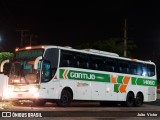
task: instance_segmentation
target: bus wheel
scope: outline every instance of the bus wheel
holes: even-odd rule
[[[67,90],[63,90],[61,94],[61,96],[60,101],[59,99],[56,103],[57,105],[62,107],[66,107],[70,105],[72,101],[72,97],[71,93]]]
[[[33,106],[44,106],[46,102],[45,100],[34,100],[33,102]]]
[[[143,105],[143,94],[139,93],[138,93],[135,100],[135,104],[133,104],[137,107],[139,107]]]
[[[129,92],[127,95],[126,100],[126,105],[129,107],[133,107],[134,105],[134,94]]]

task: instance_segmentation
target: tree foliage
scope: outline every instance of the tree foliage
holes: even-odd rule
[[[91,43],[87,43],[81,44],[75,48],[82,49],[87,49],[87,48],[100,50],[105,51],[116,53],[120,55],[121,56],[123,56],[124,50],[124,44],[123,40],[122,40],[118,38],[111,38],[107,40],[101,40]],[[127,46],[127,56],[129,57],[131,56],[131,52],[130,52],[133,48],[137,47],[136,46],[133,41],[128,41]]]
[[[3,60],[12,59],[13,57],[13,53],[7,52],[1,52],[0,55],[0,64]]]

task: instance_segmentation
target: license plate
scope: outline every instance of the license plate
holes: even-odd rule
[[[22,94],[18,94],[18,97],[23,97],[23,95]]]

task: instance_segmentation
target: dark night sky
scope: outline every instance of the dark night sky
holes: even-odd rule
[[[48,44],[64,46],[75,46],[81,43],[89,42],[107,39],[110,37],[123,37],[123,33],[124,19],[127,18],[128,30],[128,39],[134,41],[138,47],[132,51],[134,57],[140,59],[153,60],[151,61],[158,62],[160,59],[159,54],[160,52],[160,8],[158,3],[144,1],[138,2],[128,1],[128,2],[120,0],[115,1],[111,3],[81,3],[54,3],[49,0],[41,1],[17,0],[12,1],[10,0],[0,0],[0,33],[2,41],[0,42],[0,46],[4,48],[7,51],[13,52],[14,48],[20,46],[20,33],[16,32],[17,29],[26,29],[31,30],[25,34],[36,34],[38,37],[33,39],[40,44]],[[25,40],[29,41],[29,37],[25,36]],[[158,57],[159,59],[154,59]]]

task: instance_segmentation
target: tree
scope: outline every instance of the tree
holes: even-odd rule
[[[116,53],[120,55],[121,56],[123,56],[124,50],[124,43],[121,39],[117,38],[110,38],[107,40],[101,40],[91,43],[85,43],[81,44],[75,48],[83,49],[87,49],[87,48],[100,50],[105,51]],[[133,41],[128,41],[127,48],[127,52],[128,56],[126,57],[130,57],[131,56],[131,52],[130,52],[133,48],[137,47],[136,46]]]
[[[0,65],[2,61],[8,59],[12,59],[13,57],[13,53],[7,52],[1,52],[0,55]]]

